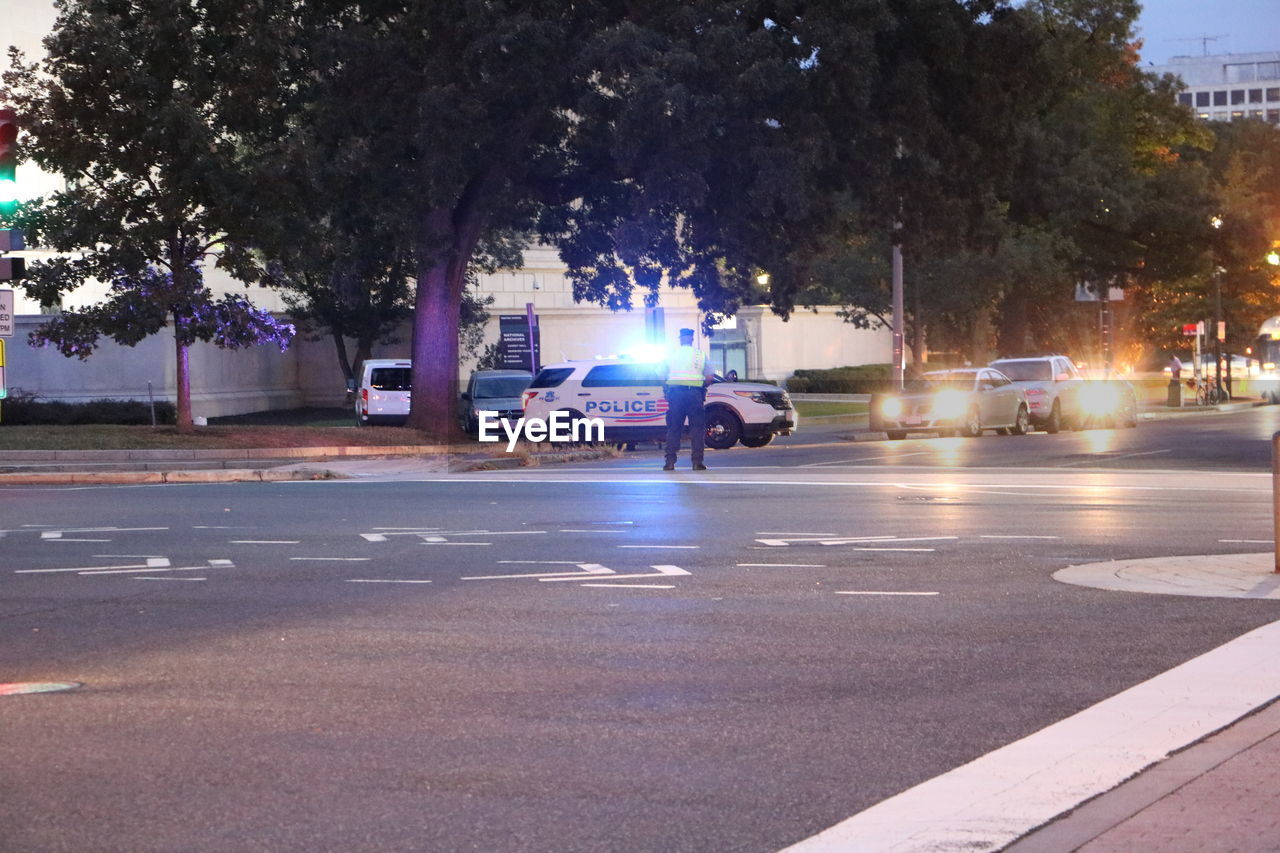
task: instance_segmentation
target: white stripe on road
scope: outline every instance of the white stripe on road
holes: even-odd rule
[[[1171,449],[1159,449],[1159,450],[1112,455],[1108,454],[1099,454],[1093,455],[1088,459],[1064,463],[1055,467],[1068,467],[1076,465],[1089,464],[1104,461],[1134,457],[1154,455],[1172,452]]]
[[[1111,788],[1164,757],[1238,720],[1280,695],[1280,622],[1273,622],[1035,733],[898,794],[786,850],[790,853],[875,853],[889,850],[900,853],[946,850],[998,851],[1021,835]],[[849,786],[857,786],[855,767],[850,769]]]
[[[674,589],[675,585],[645,584],[622,584],[600,583],[583,583],[579,585],[583,587],[610,588],[657,589]]]
[[[693,479],[674,481],[668,478],[647,477],[641,478],[584,476],[573,477],[537,475],[492,477],[482,473],[476,476],[430,477],[414,478],[404,482],[459,484],[486,486],[494,484],[558,485],[657,486],[767,486],[836,488],[856,487],[925,490],[949,489],[981,491],[996,488],[1016,490],[1044,490],[1052,492],[1095,491],[1099,489],[1127,492],[1237,493],[1256,496],[1258,490],[1256,486],[1237,487],[1193,484],[1187,485],[1143,485],[1120,483],[1050,483],[1038,482],[1033,484],[964,482],[954,481],[933,485],[895,481],[860,480],[754,479]],[[357,481],[310,481],[298,480],[284,483],[296,487],[331,487],[349,485]],[[1237,472],[1201,472],[1199,473],[1237,477],[1250,475]],[[1185,472],[1140,472],[1146,474],[1182,474],[1185,480]],[[1213,483],[1215,479],[1205,478],[1204,483]],[[1045,471],[1059,472],[1061,468],[1052,468]],[[1094,476],[1099,472],[1080,472]],[[1118,471],[1113,473],[1135,473]]]
[[[834,591],[838,595],[863,596],[936,596],[941,593],[935,591]]]
[[[699,545],[621,545],[616,547],[624,549],[700,549]]]
[[[412,580],[390,579],[349,579],[345,582],[356,583],[395,583],[422,584],[431,583],[431,580]]]
[[[207,581],[207,578],[201,577],[153,577],[145,576],[143,577],[133,577],[132,580],[173,581],[194,582]]]

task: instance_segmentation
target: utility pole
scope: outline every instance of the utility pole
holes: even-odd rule
[[[904,386],[904,305],[903,260],[900,242],[902,225],[899,221],[894,223],[892,254],[892,320],[891,318],[893,360],[892,377],[895,390],[902,390]]]

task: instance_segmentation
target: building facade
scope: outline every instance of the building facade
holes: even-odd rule
[[[1258,53],[1224,54],[1195,57],[1185,56],[1174,57],[1167,65],[1150,68],[1152,72],[1174,74],[1188,87],[1178,97],[1181,104],[1194,110],[1197,116],[1204,120],[1225,121],[1252,118],[1280,126],[1280,51]]]

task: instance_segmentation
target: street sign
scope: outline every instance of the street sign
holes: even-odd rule
[[[1198,324],[1194,323],[1183,324],[1182,329],[1182,336],[1193,337],[1198,334]]]
[[[0,338],[12,337],[14,333],[14,291],[10,289],[0,289]]]

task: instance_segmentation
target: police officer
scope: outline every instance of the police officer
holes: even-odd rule
[[[706,386],[714,380],[714,373],[706,354],[694,347],[694,329],[682,328],[679,332],[680,346],[670,352],[667,362],[667,377],[663,392],[668,404],[666,417],[667,427],[664,471],[673,471],[686,421],[688,425],[691,442],[691,459],[693,471],[707,470],[704,461],[705,421],[704,406]]]

